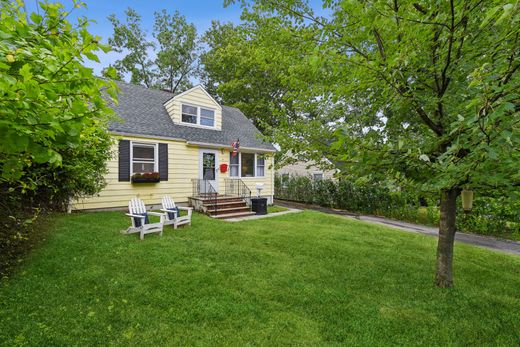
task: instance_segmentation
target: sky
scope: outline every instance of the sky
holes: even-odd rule
[[[236,23],[240,22],[240,17],[241,11],[240,6],[234,4],[224,9],[223,0],[172,0],[168,1],[150,0],[145,1],[141,0],[135,1],[107,0],[82,0],[88,7],[79,9],[75,9],[71,16],[70,20],[74,23],[75,17],[84,16],[96,22],[90,25],[89,30],[92,34],[98,35],[102,37],[102,42],[106,43],[108,39],[112,34],[112,26],[107,18],[110,14],[114,14],[124,22],[125,17],[124,12],[130,6],[142,16],[142,25],[150,36],[153,28],[153,16],[154,12],[166,9],[171,13],[177,10],[186,17],[187,21],[195,24],[200,35],[210,27],[211,21],[215,19],[224,22],[232,22]],[[94,72],[100,76],[102,68],[107,66],[112,63],[120,57],[118,53],[112,52],[105,54],[101,52],[98,55],[102,63],[86,62],[87,66],[94,68]],[[31,12],[36,10],[36,6],[37,0],[26,0],[27,9]],[[72,8],[72,1],[66,0],[61,0],[67,10]]]
[[[172,13],[178,11],[185,16],[189,23],[194,23],[200,36],[210,27],[212,20],[218,20],[222,22],[228,22],[239,23],[242,10],[239,5],[235,4],[227,7],[223,6],[224,0],[168,0],[164,1],[154,0],[136,0],[132,1],[110,0],[81,0],[86,4],[86,8],[75,9],[69,18],[70,22],[75,22],[75,17],[84,16],[96,22],[90,25],[89,30],[92,34],[102,36],[102,42],[107,43],[109,37],[113,34],[112,26],[106,17],[114,13],[121,21],[125,22],[124,11],[130,6],[142,16],[142,25],[151,39],[154,16],[154,12],[165,9]],[[101,75],[101,70],[121,58],[122,54],[114,52],[105,53],[98,52],[100,63],[86,61],[85,65],[93,68],[96,75]],[[37,3],[42,0],[25,0],[28,12],[37,11]],[[73,8],[72,0],[59,0],[64,6],[67,11]],[[321,0],[309,0],[314,8],[321,12]]]

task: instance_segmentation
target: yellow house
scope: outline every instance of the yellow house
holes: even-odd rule
[[[176,203],[193,205],[207,198],[229,198],[229,205],[241,198],[249,204],[249,193],[254,197],[258,194],[257,186],[261,187],[260,195],[272,203],[274,188],[274,146],[262,140],[261,134],[253,124],[239,109],[221,105],[199,85],[177,95],[167,92],[119,82],[119,103],[113,108],[122,121],[110,124],[110,131],[117,139],[113,157],[108,164],[107,185],[99,194],[73,202],[73,209],[79,210],[100,209],[126,209],[131,198],[138,197],[148,205],[159,206],[164,195],[170,195]],[[232,143],[239,142],[238,151],[234,151]]]

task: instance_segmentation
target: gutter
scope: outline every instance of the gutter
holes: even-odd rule
[[[226,145],[210,143],[187,141],[187,145],[190,146],[206,147],[208,148],[227,149],[231,146]],[[273,153],[278,152],[275,150],[265,149],[250,147],[246,147],[240,146],[241,151],[242,150],[248,150],[258,152]]]
[[[231,146],[221,144],[209,143],[202,142],[188,141],[186,139],[170,137],[159,136],[142,134],[137,134],[124,132],[114,131],[109,131],[110,134],[121,136],[128,136],[146,139],[154,139],[172,141],[185,142],[189,146],[193,146],[210,148],[221,149],[227,149]],[[250,147],[244,147],[242,146],[239,148],[247,151],[251,151],[267,153],[274,153],[278,151],[276,150],[265,149]]]
[[[186,139],[170,137],[159,136],[153,135],[139,134],[123,132],[115,131],[109,131],[110,134],[121,136],[128,136],[141,138],[146,139],[155,139],[171,141],[186,142],[188,141]]]

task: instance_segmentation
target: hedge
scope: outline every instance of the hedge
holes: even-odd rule
[[[414,191],[392,191],[387,188],[375,185],[359,185],[347,180],[313,180],[309,177],[301,176],[284,177],[282,182],[282,177],[278,175],[275,178],[275,198],[346,210],[351,212],[388,217],[394,219],[415,222],[432,225],[438,225],[439,220],[438,197],[429,195],[428,199]],[[477,196],[474,201],[474,208],[470,214],[463,213],[460,201],[456,204],[459,208],[457,222],[458,230],[483,234],[520,239],[520,199],[480,197]],[[420,200],[427,201],[429,206],[420,206]]]

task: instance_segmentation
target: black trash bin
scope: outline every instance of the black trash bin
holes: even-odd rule
[[[254,213],[255,211],[257,215],[266,215],[267,213],[267,198],[252,198],[251,200],[252,210]]]

